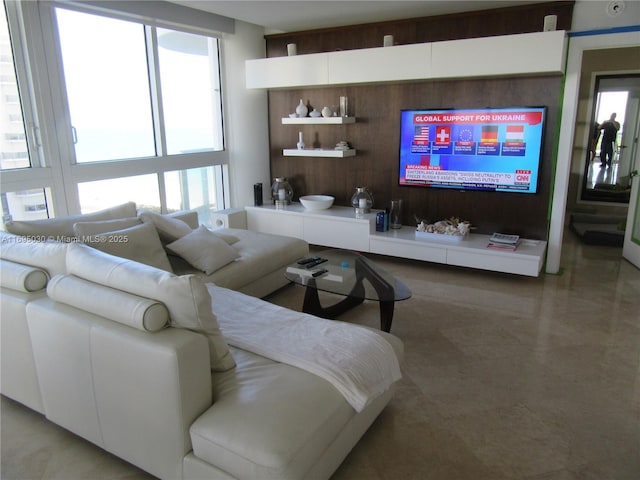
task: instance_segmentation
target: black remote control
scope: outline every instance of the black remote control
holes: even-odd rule
[[[325,269],[322,269],[315,271],[312,273],[312,277],[314,277],[314,278],[324,274],[328,272],[329,271]]]
[[[305,258],[298,261],[296,262],[300,265],[304,265],[317,261],[321,259],[320,257],[307,257],[309,258]]]
[[[319,259],[309,263],[305,264],[305,268],[309,269],[328,261],[329,260],[321,258]]]

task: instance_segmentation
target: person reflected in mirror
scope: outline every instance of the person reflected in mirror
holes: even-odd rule
[[[591,135],[591,142],[589,146],[590,150],[590,157],[589,161],[591,164],[594,160],[596,155],[596,150],[598,142],[601,132],[600,128],[600,124],[596,121],[594,123]]]
[[[614,151],[616,150],[617,133],[620,128],[620,124],[615,120],[617,115],[616,113],[612,113],[609,119],[601,124],[600,129],[602,131],[601,152],[600,159],[601,157],[601,167],[607,166],[611,166]]]

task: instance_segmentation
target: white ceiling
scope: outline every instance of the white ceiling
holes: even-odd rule
[[[552,0],[425,0],[420,1],[386,0],[373,1],[357,0],[353,1],[317,0],[274,1],[268,0],[238,0],[228,1],[206,0],[169,0],[175,3],[233,18],[265,27],[267,33],[289,32],[332,27],[438,15],[480,10],[543,2]]]

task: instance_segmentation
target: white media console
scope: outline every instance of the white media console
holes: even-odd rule
[[[356,218],[354,208],[334,206],[327,210],[313,211],[307,210],[297,202],[285,207],[277,207],[270,205],[256,207],[252,206],[245,207],[248,229],[260,232],[290,236],[300,238],[314,245],[324,246],[445,264],[537,277],[541,271],[545,256],[547,243],[543,241],[524,239],[515,251],[496,250],[487,247],[490,235],[471,234],[463,240],[454,242],[450,239],[416,238],[414,226],[404,226],[400,229],[379,232],[375,230],[375,212]]]

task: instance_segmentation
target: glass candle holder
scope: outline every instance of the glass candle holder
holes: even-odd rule
[[[351,204],[354,208],[356,212],[356,215],[360,215],[364,214],[369,213],[373,205],[373,197],[366,187],[357,187],[355,192],[351,199]]]
[[[282,206],[289,205],[293,197],[293,190],[291,186],[285,177],[276,177],[272,185],[271,190],[271,195],[273,202],[276,206]]]

